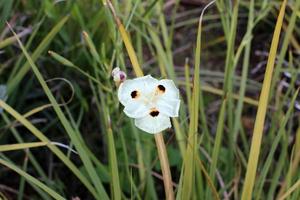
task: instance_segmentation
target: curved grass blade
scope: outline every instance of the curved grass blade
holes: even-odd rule
[[[181,197],[183,199],[191,199],[195,183],[195,156],[197,152],[197,140],[198,126],[199,112],[200,90],[200,62],[201,42],[202,22],[204,11],[211,5],[216,1],[213,1],[208,4],[205,7],[202,11],[199,21],[198,28],[196,44],[194,78],[192,95],[191,104],[193,109],[191,113],[189,128],[188,133],[188,139],[187,150],[186,148],[183,164],[183,170],[184,170],[183,174]]]
[[[235,119],[233,127],[233,142],[235,142],[237,137],[240,126],[240,121],[242,113],[244,101],[245,99],[245,95],[247,80],[248,71],[250,60],[251,46],[252,38],[250,38],[246,45],[244,53],[241,82],[240,86],[239,95],[237,106],[235,113]],[[254,17],[254,0],[251,0],[250,2],[248,22],[247,27],[247,31],[245,35],[245,37],[251,37],[252,33]]]

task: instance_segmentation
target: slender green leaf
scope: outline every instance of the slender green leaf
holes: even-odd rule
[[[65,198],[60,195],[50,188],[37,179],[20,169],[14,165],[0,158],[0,164],[1,164],[13,170],[25,178],[29,181],[33,183],[42,189],[54,198],[54,199],[59,200],[65,200]]]
[[[94,184],[98,193],[99,194],[94,197],[97,198],[108,199],[108,197],[99,178],[96,173],[94,166],[92,164],[91,160],[86,155],[86,153],[79,140],[74,133],[74,131],[68,120],[66,118],[50,90],[38,69],[38,68],[34,63],[32,59],[19,39],[18,38],[18,42],[22,50],[28,61],[30,67],[31,67],[40,83],[53,106],[54,109],[57,115],[61,122],[76,148],[85,166],[86,167],[90,177]],[[17,37],[15,33],[13,34]]]
[[[0,152],[8,151],[19,150],[24,149],[38,147],[45,146],[49,143],[43,142],[33,142],[29,143],[22,143],[6,145],[0,145]]]
[[[254,128],[251,146],[250,153],[248,160],[248,162],[245,180],[243,187],[242,198],[244,200],[250,200],[253,194],[252,193],[258,163],[260,151],[263,132],[264,123],[266,115],[266,112],[268,104],[268,96],[269,96],[272,77],[278,44],[283,20],[285,11],[286,4],[286,0],[282,4],[275,28],[272,42],[271,46],[266,70],[262,90],[260,96],[258,109],[256,118]]]

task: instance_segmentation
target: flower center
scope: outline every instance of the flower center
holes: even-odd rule
[[[132,99],[137,99],[141,101],[146,105],[150,107],[156,107],[157,100],[158,100],[163,93],[165,93],[166,89],[165,86],[161,85],[157,85],[155,90],[152,92],[148,94],[144,94],[144,95],[138,91],[137,90],[133,90],[130,94]],[[155,117],[159,115],[159,111],[152,109],[151,110],[150,115],[153,117]]]
[[[147,104],[151,106],[154,106],[155,108],[157,100],[161,97],[159,96],[162,95],[166,90],[166,88],[162,85],[158,85],[155,90],[155,91],[148,95],[144,99],[145,104]]]

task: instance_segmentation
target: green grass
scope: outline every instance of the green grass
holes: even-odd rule
[[[16,0],[0,2],[0,84],[7,86],[7,93],[0,96],[0,199],[69,199],[76,197],[87,199],[240,199],[281,199],[298,200],[300,196],[300,124],[299,111],[293,105],[299,101],[299,70],[300,0],[268,1],[243,0],[214,2],[202,13],[203,9],[209,2],[196,5],[177,0],[173,1],[114,1],[110,5],[107,0],[67,1],[53,1]],[[149,73],[154,77],[172,79],[180,89],[181,107],[179,117],[172,119],[172,128],[154,136],[140,131],[122,111],[124,107],[118,103],[117,88],[111,76],[111,70],[117,66],[126,72],[129,79]],[[289,87],[283,88],[282,74],[287,70],[291,74]]]

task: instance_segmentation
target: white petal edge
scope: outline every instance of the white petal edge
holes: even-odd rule
[[[180,100],[178,99],[171,99],[159,98],[161,99],[157,100],[157,105],[156,107],[160,112],[161,113],[170,117],[178,117],[179,110],[180,106]]]
[[[148,133],[152,134],[156,134],[161,132],[166,129],[171,127],[171,124],[170,119],[168,116],[161,114],[159,116],[153,117],[149,115],[146,116],[146,117],[135,119],[135,125],[140,129]]]

